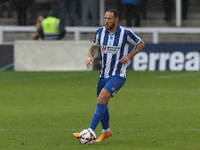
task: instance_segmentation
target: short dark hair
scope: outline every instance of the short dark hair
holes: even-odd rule
[[[115,18],[119,18],[119,12],[115,9],[109,9],[105,12],[112,12],[113,13]]]
[[[58,17],[58,15],[57,11],[53,10],[50,10],[49,12],[49,16],[54,17]]]

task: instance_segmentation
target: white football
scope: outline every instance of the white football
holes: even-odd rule
[[[94,144],[96,139],[96,136],[94,132],[89,130],[90,129],[84,129],[84,130],[80,132],[79,139],[80,143],[84,145],[85,145],[88,144],[86,145]]]

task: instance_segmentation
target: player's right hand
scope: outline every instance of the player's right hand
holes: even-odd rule
[[[88,58],[86,62],[87,69],[88,67],[89,69],[91,65],[91,61],[93,63],[94,62],[93,58]]]

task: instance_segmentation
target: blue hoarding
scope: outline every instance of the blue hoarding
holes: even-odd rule
[[[14,62],[13,64],[14,59],[13,54],[14,56],[13,51],[13,45],[0,45],[0,71],[9,70],[13,70],[13,68]]]
[[[140,52],[132,58],[128,65],[127,69],[135,70],[140,71],[153,71],[157,70],[162,71],[168,70],[175,71],[180,71],[184,70],[189,71],[199,71],[200,69],[200,44],[146,44],[145,48]],[[130,50],[134,49],[131,45]]]

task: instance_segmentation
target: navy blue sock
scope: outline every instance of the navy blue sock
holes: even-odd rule
[[[103,117],[106,110],[107,105],[105,104],[97,103],[97,106],[92,119],[90,127],[94,132],[98,124],[101,120]]]
[[[107,107],[103,117],[101,120],[102,128],[106,130],[107,129],[109,128],[109,119],[110,117],[108,107]]]

